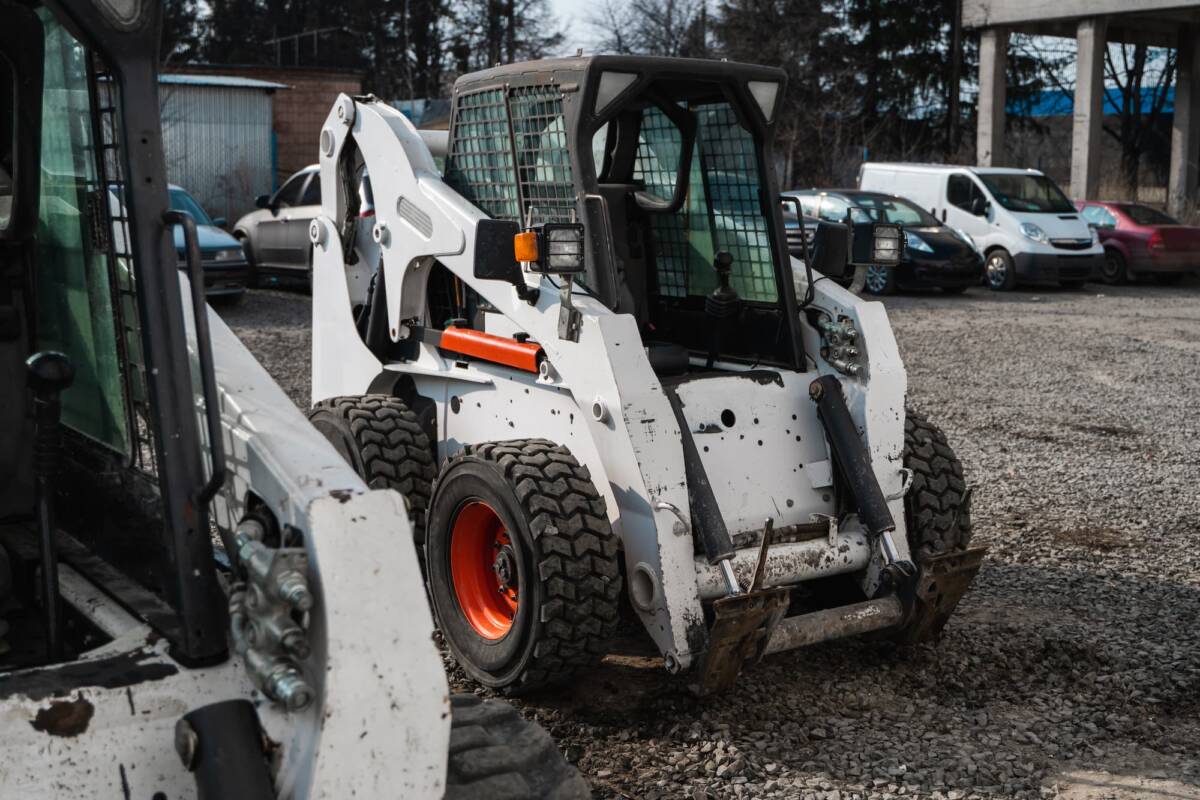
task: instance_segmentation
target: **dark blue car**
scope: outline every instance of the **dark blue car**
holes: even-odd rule
[[[169,185],[170,205],[172,209],[187,213],[193,217],[197,226],[198,239],[204,271],[206,297],[235,299],[243,296],[250,277],[250,267],[240,242],[220,227],[225,223],[224,219],[213,220],[198,202],[184,189],[175,185]],[[186,257],[183,228],[177,225],[174,230],[174,242],[181,264]]]

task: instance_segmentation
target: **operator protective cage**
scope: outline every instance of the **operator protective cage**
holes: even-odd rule
[[[796,299],[772,162],[773,125],[784,94],[786,75],[781,69],[718,61],[595,55],[507,65],[461,77],[455,85],[445,173],[446,183],[492,218],[526,224],[583,222],[586,229],[584,282],[588,290],[613,311],[629,314],[658,330],[703,332],[704,296],[716,286],[713,258],[718,250],[733,254],[733,283],[746,307],[738,337],[746,343],[735,356],[803,368],[803,351],[796,325]]]

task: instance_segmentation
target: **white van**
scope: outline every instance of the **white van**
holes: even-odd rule
[[[859,171],[859,188],[900,195],[923,207],[946,224],[969,235],[985,259],[986,281],[993,290],[1011,290],[1018,282],[1059,284],[1076,287],[1099,273],[1105,255],[1097,236],[1058,186],[1039,171],[1007,168],[969,167],[926,164],[866,162]]]

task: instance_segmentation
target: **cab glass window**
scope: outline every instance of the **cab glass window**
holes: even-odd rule
[[[685,201],[678,213],[650,215],[654,244],[655,275],[658,294],[669,297],[706,297],[716,286],[716,273],[712,266],[716,252],[725,251],[732,255],[731,284],[741,298],[750,302],[775,303],[779,297],[770,238],[760,194],[759,154],[753,135],[744,128],[728,102],[691,105],[697,124]],[[643,113],[634,176],[650,193],[665,200],[674,194],[683,141],[678,129],[662,111],[650,105]]]
[[[86,436],[122,453],[129,453],[127,400],[120,360],[109,249],[114,232],[110,217],[111,195],[98,176],[86,54],[82,46],[44,9],[39,11],[45,31],[45,56],[41,141],[41,179],[37,242],[39,254],[36,278],[38,318],[38,350],[59,350],[69,357],[75,369],[74,383],[62,397],[62,423]]]

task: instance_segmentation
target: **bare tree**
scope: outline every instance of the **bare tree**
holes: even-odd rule
[[[709,49],[707,0],[607,0],[589,22],[599,35],[598,48],[607,52],[673,56],[703,57]]]
[[[1150,47],[1142,43],[1129,44],[1110,43],[1105,52],[1104,67],[1105,84],[1102,108],[1112,105],[1116,114],[1106,114],[1101,128],[1119,146],[1121,154],[1120,171],[1122,184],[1131,197],[1135,198],[1140,184],[1143,158],[1147,156],[1162,156],[1170,146],[1163,133],[1163,121],[1170,88],[1174,84],[1177,67],[1177,50]],[[1070,97],[1074,97],[1076,64],[1074,43],[1070,39],[1028,36],[1014,38],[1014,47],[1036,60],[1038,72],[1048,85]]]

